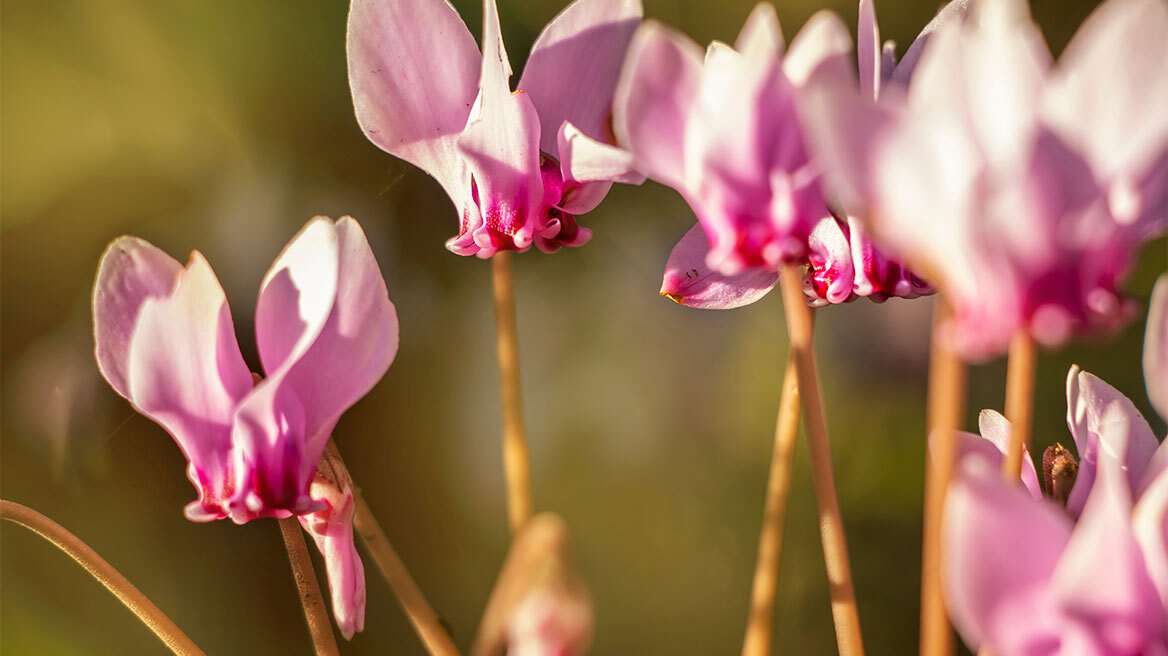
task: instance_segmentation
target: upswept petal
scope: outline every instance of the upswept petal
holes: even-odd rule
[[[319,458],[332,427],[345,411],[368,393],[383,376],[396,355],[399,337],[397,317],[378,264],[360,225],[350,217],[343,217],[333,226],[332,220],[324,219],[330,229],[334,229],[338,259],[336,263],[336,295],[325,322],[307,350],[290,365],[284,381],[295,393],[303,407],[305,415],[307,465],[314,465]],[[271,322],[294,314],[272,308]],[[270,287],[265,286],[261,293],[262,300]],[[257,305],[257,327],[261,324]]]
[[[259,354],[266,376],[276,376],[280,369],[291,367],[313,344],[324,327],[337,298],[339,273],[339,241],[337,231],[331,219],[314,216],[288,243],[272,264],[261,283],[256,309],[256,331]]]
[[[96,359],[101,372],[117,393],[124,397],[129,397],[127,377],[129,346],[139,312],[147,298],[167,296],[175,284],[183,265],[147,241],[134,237],[122,236],[108,246],[101,259],[94,287],[92,301]]]
[[[950,0],[922,30],[914,40],[901,59],[892,73],[891,82],[908,86],[920,59],[933,35],[947,25],[964,21],[969,11],[970,0]]]
[[[613,96],[627,47],[642,16],[641,0],[575,0],[548,24],[535,42],[517,88],[527,93],[538,112],[541,123],[540,148],[548,154],[557,153],[557,139],[562,122],[569,121],[582,133],[597,141],[611,143],[613,139],[609,127]]]
[[[1143,360],[1143,368],[1148,398],[1162,419],[1168,420],[1168,274],[1162,274],[1158,279],[1151,293],[1144,339]]]
[[[1069,614],[1089,624],[1097,638],[1106,644],[1106,653],[1138,653],[1151,641],[1163,635],[1167,618],[1158,594],[1149,577],[1139,543],[1133,533],[1131,491],[1125,475],[1116,460],[1102,459],[1099,464],[1095,481],[1077,525],[1060,559],[1052,580],[1052,595]],[[1104,442],[1121,441],[1128,428],[1124,420],[1107,423],[1100,439]]]
[[[1060,58],[1059,66],[1048,86],[1043,105],[1044,116],[1068,139],[1080,146],[1087,154],[1101,177],[1130,184],[1135,183],[1134,177],[1168,149],[1168,77],[1163,74],[1164,61],[1168,61],[1168,10],[1160,0],[1110,0],[1099,5],[1080,27]]]
[[[1160,597],[1162,605],[1168,615],[1168,468],[1160,472],[1147,486],[1138,499],[1132,512],[1132,531],[1142,551],[1147,572]]]
[[[710,269],[707,264],[707,257],[710,247],[701,224],[695,224],[682,238],[673,249],[667,262],[660,294],[682,305],[703,309],[730,309],[751,304],[762,298],[777,284],[778,274],[774,271],[762,268],[751,268],[736,276],[724,276]]]
[[[238,347],[229,308],[223,290],[206,260],[196,250],[185,270],[180,272],[173,290],[168,296],[147,298],[142,304],[128,350],[127,396],[138,410],[164,427],[174,438],[191,464],[190,476],[200,492],[200,500],[189,505],[186,512],[191,519],[207,520],[224,516],[222,507],[232,490],[227,455],[230,449],[231,426],[236,405],[252,390],[252,377]]]
[[[509,81],[512,72],[502,39],[495,0],[484,0],[483,56],[479,90],[470,118],[458,142],[458,149],[470,163],[482,224],[466,226],[458,237],[448,242],[448,248],[459,254],[474,253],[483,258],[489,257],[508,241],[512,239],[517,250],[526,250],[535,240],[536,221],[544,198],[544,186],[541,171],[539,116],[529,96],[522,92],[511,93]]]
[[[645,176],[637,172],[633,166],[633,155],[628,151],[591,138],[570,122],[565,122],[559,129],[557,150],[560,155],[560,164],[565,176],[565,181],[570,180],[583,183],[601,181],[610,181],[628,184],[640,184],[644,182]],[[562,208],[571,213],[583,213],[589,210]]]
[[[1008,451],[1011,427],[1010,422],[1001,414],[991,409],[983,409],[979,414],[979,431],[982,437],[992,443],[1002,455]],[[1022,482],[1036,500],[1042,501],[1043,495],[1036,468],[1028,449],[1024,449],[1021,476]]]
[[[355,509],[352,481],[342,462],[327,449],[317,466],[310,490],[312,498],[323,503],[324,509],[298,516],[300,523],[313,539],[325,562],[334,618],[341,633],[348,641],[355,633],[363,630],[366,598],[365,579],[363,565],[355,546],[353,530],[353,520]]]
[[[848,29],[836,13],[825,10],[821,10],[812,15],[793,39],[782,63],[783,72],[794,85],[801,86],[820,81],[835,83],[846,81],[851,84],[854,79],[850,59],[852,44]]]
[[[357,120],[367,137],[378,147],[427,171],[440,182],[461,213],[470,204],[468,172],[454,142],[465,126],[478,90],[480,56],[475,40],[453,7],[445,0],[353,0],[348,18],[346,45],[350,86]]]
[[[858,61],[859,81],[861,94],[867,98],[875,98],[879,96],[882,79],[882,67],[881,44],[878,25],[875,13],[874,0],[860,0],[859,5],[858,26],[856,46]]]
[[[1100,463],[1106,461],[1115,463],[1126,484],[1129,496],[1136,490],[1159,444],[1150,427],[1129,399],[1117,390],[1097,377],[1073,366],[1069,372],[1067,383],[1067,421],[1080,455],[1079,469],[1075,484],[1067,504],[1067,510],[1077,515],[1089,496]],[[1125,430],[1112,430],[1111,424],[1121,424]]]
[[[783,55],[784,41],[776,11],[772,3],[763,1],[756,5],[745,22],[734,44],[734,50],[749,58],[771,58],[777,60]]]
[[[977,454],[985,447],[976,447],[958,462],[952,484],[946,496],[943,531],[945,560],[943,574],[947,605],[956,627],[969,645],[984,647],[1001,654],[1051,653],[1057,645],[1058,614],[1045,595],[1057,561],[1073,530],[1068,516],[1050,505],[1035,501],[1027,491],[1003,481],[998,464]],[[1036,651],[1046,645],[1047,651]]]
[[[685,137],[690,111],[698,92],[703,58],[701,48],[687,37],[650,19],[644,22],[633,35],[614,99],[614,130],[620,144],[632,152],[637,170],[667,185],[679,189],[684,185]]]

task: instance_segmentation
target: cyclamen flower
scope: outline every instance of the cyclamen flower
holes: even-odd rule
[[[813,145],[826,162],[846,205],[868,220],[879,240],[920,270],[948,295],[956,313],[947,334],[967,358],[987,357],[1002,351],[1012,335],[1023,329],[1045,345],[1057,345],[1075,333],[1114,328],[1131,314],[1116,289],[1143,241],[1168,227],[1168,79],[1161,72],[1168,55],[1168,12],[1159,0],[1108,0],[1082,25],[1056,67],[1022,0],[975,1],[969,20],[942,25],[921,57],[907,94],[885,93],[877,104],[864,94],[821,93],[808,112]]]
[[[947,604],[957,627],[967,642],[1003,656],[1061,653],[1088,654],[1168,654],[1168,442],[1160,443],[1129,400],[1103,381],[1073,366],[1068,377],[1068,423],[1080,458],[1058,445],[1044,455],[1045,498],[1030,454],[1025,454],[1021,487],[1001,479],[1001,458],[1009,439],[1010,424],[997,413],[982,411],[981,436],[962,434],[962,455],[946,500],[944,527],[946,544],[945,579]],[[1144,370],[1148,381],[1168,376],[1168,367]],[[1149,324],[1149,333],[1164,331],[1166,324]],[[1146,344],[1146,351],[1164,347],[1159,342]]]
[[[425,170],[443,186],[459,213],[460,232],[445,245],[454,253],[488,258],[500,250],[527,251],[533,243],[546,253],[588,242],[592,232],[577,225],[575,217],[599,205],[614,180],[638,182],[644,179],[630,169],[628,155],[616,148],[608,125],[613,91],[628,42],[643,13],[639,0],[576,0],[545,28],[533,47],[516,92],[512,92],[509,81],[512,72],[502,40],[496,2],[484,0],[482,57],[470,32],[447,0],[353,0],[349,14],[347,44],[350,83],[357,119],[367,137],[380,148]],[[574,154],[589,154],[589,165],[576,165]]]
[[[150,243],[130,236],[113,241],[103,256],[94,289],[93,306],[97,362],[104,377],[134,408],[169,431],[189,461],[188,476],[200,497],[186,506],[185,515],[194,522],[229,518],[240,524],[256,518],[300,516],[327,558],[337,624],[348,637],[363,624],[364,592],[360,562],[352,550],[330,550],[319,535],[337,536],[338,528],[314,529],[318,522],[351,521],[343,507],[352,490],[342,485],[326,494],[314,478],[326,444],[341,414],[368,392],[387,370],[396,353],[398,338],[396,312],[363,231],[355,220],[318,217],[309,222],[281,253],[263,279],[256,309],[256,339],[265,377],[255,381],[240,352],[225,294],[208,262],[196,250],[185,267]]]
[[[712,42],[703,61],[698,46],[686,37],[653,23],[646,23],[634,39],[615,101],[615,128],[622,144],[633,153],[636,167],[682,194],[700,219],[675,247],[667,263],[661,293],[682,304],[709,309],[725,309],[753,303],[775,286],[780,263],[809,263],[805,289],[813,304],[840,303],[865,295],[879,301],[891,295],[913,297],[930,290],[920,279],[878,254],[851,223],[832,214],[820,189],[820,167],[805,150],[797,102],[800,94],[819,80],[851,76],[844,56],[851,47],[844,27],[834,14],[822,11],[811,18],[785,56],[778,22],[771,5],[761,4],[751,13],[734,47]]]

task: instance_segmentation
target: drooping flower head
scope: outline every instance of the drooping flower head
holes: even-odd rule
[[[1058,653],[1107,654],[1168,654],[1168,442],[1158,443],[1148,424],[1125,396],[1098,378],[1073,366],[1067,380],[1067,420],[1077,453],[1058,445],[1048,448],[1043,459],[1044,492],[1030,454],[1024,456],[1021,485],[1006,482],[1001,475],[1002,455],[1009,440],[1010,424],[998,413],[982,411],[981,436],[962,434],[962,452],[947,499],[944,520],[946,601],[956,626],[969,644],[1005,656]],[[1164,333],[1164,314],[1152,314],[1148,334]],[[1168,374],[1168,368],[1145,368],[1148,381]],[[1147,341],[1144,352],[1162,349],[1162,342]]]
[[[811,139],[848,207],[866,219],[881,241],[922,271],[949,296],[957,314],[947,333],[966,357],[986,357],[1001,351],[1014,333],[1024,329],[1043,344],[1058,344],[1076,332],[1113,328],[1130,314],[1116,289],[1142,241],[1168,227],[1168,80],[1159,70],[1168,54],[1168,12],[1158,0],[1108,0],[1084,23],[1056,66],[1021,0],[972,1],[969,19],[942,24],[921,56],[907,93],[882,93],[880,103],[863,94],[822,93],[809,113]]]
[[[447,0],[352,0],[348,24],[347,45],[350,83],[357,119],[368,138],[380,148],[425,170],[443,186],[459,213],[459,234],[446,243],[451,252],[488,258],[500,250],[527,251],[533,243],[546,253],[587,242],[591,231],[577,225],[575,215],[589,211],[600,203],[614,180],[635,181],[642,179],[629,168],[628,155],[613,147],[609,119],[614,87],[627,44],[642,15],[640,0],[575,0],[544,29],[533,48],[516,92],[510,88],[511,67],[502,41],[496,0],[484,0],[482,55],[467,27]],[[575,166],[574,153],[591,153],[593,165]]]
[[[913,297],[931,291],[925,282],[877,252],[853,222],[832,212],[820,188],[821,167],[806,150],[798,106],[801,93],[825,80],[853,79],[845,56],[851,47],[844,26],[834,14],[822,11],[811,18],[786,51],[772,6],[760,3],[748,19],[733,48],[715,41],[702,56],[697,45],[683,36],[651,22],[644,25],[634,39],[614,103],[615,127],[621,144],[633,152],[635,165],[651,178],[673,187],[683,195],[700,221],[675,247],[666,266],[661,293],[682,304],[713,310],[736,307],[757,301],[776,284],[779,264],[796,263],[809,265],[804,287],[812,304],[841,303],[864,295],[878,301],[891,296]],[[869,4],[870,28],[874,30],[874,15]]]
[[[225,294],[209,264],[197,250],[185,267],[158,248],[136,237],[123,237],[112,243],[103,255],[94,289],[93,310],[97,365],[110,385],[140,412],[167,430],[189,460],[187,475],[200,497],[186,506],[185,515],[194,522],[229,518],[240,524],[256,518],[329,513],[337,509],[333,496],[314,497],[313,479],[326,444],[341,414],[367,393],[385,373],[396,353],[399,336],[396,312],[363,231],[355,220],[318,217],[309,222],[279,255],[261,283],[255,318],[257,344],[265,377],[255,379],[241,355]],[[359,597],[338,600],[361,608],[348,616],[363,616],[363,585]],[[340,626],[351,635],[359,623]]]

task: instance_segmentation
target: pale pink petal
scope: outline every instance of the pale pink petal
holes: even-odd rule
[[[324,327],[337,298],[339,271],[339,238],[333,221],[326,217],[314,217],[288,243],[272,264],[261,283],[256,309],[256,325],[257,345],[265,373],[269,377],[275,376],[281,368],[289,368],[311,347]]]
[[[879,97],[881,81],[883,77],[881,72],[882,64],[880,35],[875,13],[874,0],[860,0],[859,5],[858,31],[856,45],[859,68],[859,80],[861,92],[865,97],[875,98]]]
[[[922,30],[910,46],[892,73],[892,82],[907,86],[913,76],[916,66],[928,43],[934,34],[945,26],[950,24],[959,23],[964,20],[969,10],[970,0],[950,0]]]
[[[466,126],[458,141],[458,148],[470,163],[483,223],[462,233],[447,246],[458,254],[477,246],[478,257],[490,257],[501,245],[500,239],[512,240],[516,250],[527,250],[535,240],[536,221],[544,199],[544,183],[541,170],[539,117],[531,100],[524,92],[511,93],[509,80],[512,72],[502,39],[495,0],[484,0],[483,58],[479,93]]]
[[[998,654],[1025,654],[1052,653],[1057,646],[1060,627],[1058,613],[1045,596],[1060,555],[1071,536],[1072,526],[1068,517],[1054,506],[1036,500],[1026,491],[1003,480],[997,461],[971,453],[963,457],[956,467],[954,480],[946,496],[943,529],[944,545],[943,580],[947,605],[955,625],[970,647],[984,647]]]
[[[1002,455],[1008,451],[1011,427],[1009,421],[1001,414],[993,410],[983,409],[979,414],[979,430],[981,437],[993,444]],[[1042,500],[1043,494],[1034,463],[1028,449],[1023,452],[1023,464],[1021,474],[1022,482],[1036,500]]]
[[[398,345],[398,320],[378,264],[361,227],[353,218],[345,217],[335,223],[336,251],[339,259],[334,262],[337,289],[335,299],[327,314],[327,319],[308,348],[291,363],[284,379],[285,384],[294,391],[304,409],[306,432],[306,457],[310,465],[319,459],[330,432],[342,413],[367,394],[382,377],[394,359]],[[296,314],[277,305],[288,300],[287,290],[274,288],[275,277],[261,290],[261,302],[257,306],[257,328],[281,321],[295,321]],[[273,304],[267,305],[263,299],[272,294]],[[329,251],[327,244],[320,244],[319,249]],[[304,270],[292,270],[293,277]],[[331,229],[332,220],[324,219]],[[265,358],[265,368],[271,371]]]
[[[650,20],[638,28],[631,43],[614,99],[614,129],[619,143],[633,154],[636,168],[652,178],[675,188],[683,187],[685,178],[684,162],[686,128],[691,107],[698,93],[703,58],[701,48],[687,37]]]
[[[314,540],[325,562],[333,615],[339,630],[347,640],[364,628],[366,591],[363,565],[355,546],[353,523],[355,508],[352,481],[342,462],[326,451],[319,463],[310,490],[312,498],[323,503],[324,509],[297,517],[302,526]]]
[[[1097,468],[1104,460],[1115,462],[1131,494],[1140,482],[1159,444],[1150,427],[1129,399],[1117,390],[1097,377],[1072,366],[1067,383],[1068,423],[1079,450],[1080,464],[1074,488],[1068,500],[1067,509],[1077,515],[1085,502],[1093,485]],[[1126,430],[1108,430],[1109,424],[1122,423]]]
[[[1153,584],[1157,589],[1162,604],[1168,614],[1168,469],[1164,469],[1149,482],[1132,511],[1132,531],[1142,551],[1148,574]]]
[[[703,309],[730,309],[751,304],[762,298],[778,283],[778,272],[755,267],[735,276],[724,276],[710,269],[706,264],[709,244],[701,225],[696,223],[683,237],[672,251],[667,262],[660,294],[682,305]]]
[[[1083,23],[1063,53],[1044,99],[1043,113],[1066,137],[1085,151],[1102,178],[1134,183],[1134,178],[1168,148],[1168,76],[1164,76],[1164,62],[1168,60],[1168,9],[1161,0],[1111,0],[1102,3]]]
[[[614,141],[609,126],[613,96],[627,47],[642,16],[641,0],[575,0],[546,26],[535,43],[517,88],[527,93],[538,112],[541,123],[541,149],[548,154],[557,154],[557,138],[562,122],[569,121],[580,131],[592,139],[607,143]]]
[[[734,50],[749,58],[771,58],[776,60],[782,56],[784,45],[783,37],[776,11],[773,5],[768,2],[760,2],[754,8],[745,22],[734,44]]]
[[[565,175],[565,181],[569,180],[583,183],[601,181],[612,181],[630,184],[641,184],[646,178],[633,168],[633,154],[618,147],[592,139],[568,121],[559,128],[558,147],[561,167]],[[571,207],[566,202],[561,204],[561,209],[576,214],[583,213],[593,208],[583,209]]]
[[[1158,279],[1153,289],[1149,303],[1148,316],[1144,335],[1143,366],[1147,395],[1153,406],[1163,419],[1168,420],[1168,274],[1162,274]]]
[[[791,42],[790,47],[783,59],[782,68],[787,78],[798,87],[816,81],[838,82],[854,80],[850,58],[852,47],[849,31],[840,18],[833,12],[821,10],[810,17]]]
[[[200,521],[226,516],[224,505],[231,492],[230,432],[236,406],[252,390],[252,377],[240,353],[228,304],[217,278],[202,255],[196,251],[168,297],[148,297],[142,304],[128,350],[127,396],[138,410],[164,427],[174,437],[190,463],[189,476],[200,492],[200,500],[187,506],[187,516]]]
[[[1144,558],[1133,531],[1130,487],[1116,460],[1100,460],[1094,484],[1078,523],[1060,559],[1052,580],[1052,593],[1067,613],[1092,626],[1097,637],[1106,644],[1107,653],[1136,653],[1147,643],[1163,634],[1167,617],[1144,563]],[[1121,441],[1127,428],[1125,421],[1113,421],[1106,425],[1100,439],[1105,442]]]
[[[140,310],[147,298],[167,296],[175,284],[182,267],[180,263],[153,245],[141,239],[126,236],[116,240],[109,245],[102,257],[94,286],[92,303],[96,358],[100,371],[116,392],[124,397],[129,397],[127,378],[129,345]]]
[[[380,148],[427,171],[440,182],[461,213],[470,204],[468,171],[454,144],[457,136],[464,129],[478,90],[480,55],[473,37],[453,7],[445,0],[356,0],[351,3],[347,27],[347,48],[349,79],[357,120],[367,137]]]

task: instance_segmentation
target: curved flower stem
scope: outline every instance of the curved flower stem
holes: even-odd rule
[[[185,633],[167,616],[125,577],[80,539],[49,518],[21,504],[6,500],[0,500],[0,518],[19,524],[43,537],[72,558],[112,593],[130,610],[177,656],[206,656]]]
[[[514,536],[532,514],[532,500],[529,456],[523,416],[516,317],[510,252],[500,252],[492,257],[493,288],[496,316],[497,350],[499,360],[503,418],[503,456],[507,490],[509,523]]]
[[[1020,477],[1023,454],[1029,443],[1033,420],[1033,407],[1036,361],[1036,348],[1033,338],[1025,331],[1021,330],[1012,339],[1009,349],[1006,387],[1005,414],[1010,424],[1010,439],[1006,456],[1003,465],[1003,473],[1007,480],[1015,480]]]
[[[791,467],[799,422],[799,396],[797,375],[793,358],[789,356],[783,381],[765,500],[763,525],[760,533],[758,554],[751,592],[750,613],[742,652],[743,656],[764,656],[770,654],[774,609],[781,555],[784,524],[791,474]]]
[[[835,487],[830,444],[822,403],[812,339],[813,325],[811,309],[807,306],[801,283],[802,273],[798,265],[784,265],[780,276],[791,354],[795,364],[812,467],[812,474],[818,508],[820,533],[828,579],[838,649],[841,656],[861,656],[864,652],[844,529]]]
[[[397,597],[410,621],[429,654],[436,656],[458,656],[459,652],[433,609],[399,557],[361,493],[355,484],[354,497],[355,505],[354,528],[364,543],[378,569]],[[343,462],[335,443],[330,440],[327,447],[335,458]]]
[[[924,536],[922,554],[921,621],[920,652],[923,656],[952,654],[953,639],[945,609],[941,579],[942,517],[945,496],[952,474],[956,452],[955,432],[960,426],[965,404],[966,368],[962,359],[945,345],[941,335],[943,326],[948,320],[951,310],[943,297],[935,302],[931,342],[928,394],[924,518]]]
[[[286,547],[304,613],[312,638],[315,653],[319,656],[338,656],[339,652],[328,614],[306,543],[301,532],[301,527],[297,517],[288,517],[277,520]]]

